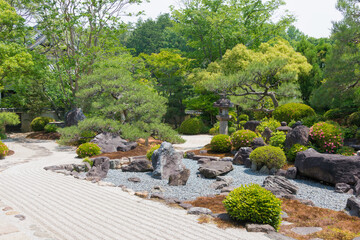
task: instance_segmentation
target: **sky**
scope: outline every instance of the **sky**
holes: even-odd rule
[[[285,0],[286,4],[285,9],[287,9],[296,17],[297,21],[294,25],[308,36],[319,38],[322,37],[329,37],[331,33],[332,21],[337,21],[342,19],[342,15],[337,11],[335,7],[337,0]],[[169,8],[170,4],[178,8],[178,0],[150,0],[150,3],[143,3],[139,6],[130,6],[125,10],[128,12],[134,12],[142,10],[146,11],[144,16],[140,16],[144,19],[151,18],[155,19],[158,15],[170,12]],[[124,18],[125,21],[136,21],[136,18]]]

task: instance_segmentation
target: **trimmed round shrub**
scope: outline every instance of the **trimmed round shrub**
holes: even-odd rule
[[[345,109],[335,108],[336,109],[331,109],[326,112],[325,111],[324,118],[327,120],[333,120],[342,119],[346,116],[353,112],[353,111],[349,109]]]
[[[157,144],[159,145],[156,145],[152,147],[151,148],[151,149],[147,151],[146,156],[148,160],[151,160],[151,158],[155,150],[159,149],[161,145]]]
[[[283,149],[285,140],[286,140],[286,134],[282,131],[278,131],[273,133],[272,134],[272,138],[271,136],[269,144],[272,146],[279,147]]]
[[[251,146],[251,142],[257,137],[257,134],[254,132],[250,130],[241,130],[237,131],[231,135],[231,139],[232,145],[236,150],[242,147],[249,147]]]
[[[298,121],[299,120],[306,117],[312,116],[316,114],[314,110],[314,109],[307,105],[300,103],[289,103],[280,106],[275,109],[272,115],[275,119],[281,122],[284,121],[288,123],[292,120]]]
[[[286,151],[286,156],[288,161],[290,162],[294,162],[296,157],[296,155],[299,151],[300,152],[304,151],[308,149],[309,148],[305,146],[300,144],[294,144],[290,149]]]
[[[76,151],[77,155],[81,158],[90,157],[95,156],[101,154],[101,149],[97,144],[88,142],[90,143],[84,143],[79,146]]]
[[[315,124],[310,128],[309,137],[312,143],[315,144],[320,151],[330,153],[335,153],[343,144],[343,140],[341,130],[339,127],[333,124],[328,123],[324,122],[320,122]]]
[[[247,185],[242,185],[230,192],[223,202],[228,214],[234,219],[240,221],[248,221],[261,224],[268,224],[272,226],[278,231],[281,220],[281,200],[269,191],[263,188],[257,184],[249,184]]]
[[[196,118],[190,118],[181,123],[180,128],[180,133],[190,135],[194,135],[199,134],[202,130],[204,125],[202,121],[200,119]]]
[[[229,136],[227,135],[221,134],[215,135],[212,139],[210,144],[211,148],[212,151],[222,153],[230,152],[231,150],[231,140]]]
[[[360,127],[360,112],[355,112],[350,115],[348,117],[347,121],[348,125],[355,125],[359,127]]]
[[[53,118],[47,117],[38,117],[34,119],[33,119],[30,125],[32,130],[35,131],[43,131],[46,125],[50,122],[54,122],[55,120]]]
[[[260,133],[264,132],[264,131],[266,127],[270,129],[273,132],[275,132],[277,128],[281,126],[281,123],[273,118],[264,118],[260,124],[256,127],[256,131],[258,131]]]
[[[250,157],[249,155],[251,161],[256,162],[257,166],[261,166],[265,165],[270,169],[274,168],[279,169],[285,165],[286,161],[286,157],[284,152],[281,148],[272,146],[263,146],[257,148],[253,151],[251,152]]]
[[[1,159],[6,157],[8,155],[9,149],[1,140],[0,143],[0,157]]]
[[[52,124],[47,124],[44,128],[45,132],[50,133],[57,132],[58,127],[56,125]]]
[[[338,148],[337,154],[340,154],[346,156],[353,156],[355,153],[355,149],[351,147],[347,146],[345,146],[341,147],[339,150]]]

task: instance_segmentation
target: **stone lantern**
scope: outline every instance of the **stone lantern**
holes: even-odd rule
[[[234,106],[233,103],[231,103],[229,99],[227,99],[225,94],[221,94],[220,93],[221,97],[217,102],[215,102],[213,106],[219,108],[219,110],[220,114],[216,116],[217,118],[220,122],[219,133],[222,134],[228,134],[228,122],[231,118],[231,116],[229,114],[229,108],[233,107]]]

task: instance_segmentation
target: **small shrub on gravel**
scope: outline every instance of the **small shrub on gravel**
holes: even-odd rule
[[[180,133],[184,134],[193,135],[199,134],[204,128],[204,125],[201,119],[195,118],[191,118],[186,120],[180,125]]]
[[[284,152],[281,148],[277,147],[269,146],[262,146],[264,147],[259,147],[254,150],[250,155],[250,160],[254,162],[259,166],[265,165],[270,169],[274,168],[279,169],[285,165],[286,161],[286,157]]]
[[[284,147],[284,143],[286,139],[286,135],[285,133],[281,131],[277,131],[277,132],[272,133],[272,137],[270,138],[270,142],[269,142],[271,146],[279,147],[283,149]]]
[[[281,123],[278,121],[272,118],[264,118],[260,124],[256,127],[256,131],[258,131],[260,133],[264,132],[264,131],[266,127],[270,129],[273,132],[275,132],[277,128],[281,126]]]
[[[152,147],[151,148],[151,149],[147,151],[146,156],[148,160],[151,160],[151,158],[155,150],[159,149],[161,145],[157,144],[159,145],[156,145]]]
[[[292,120],[298,121],[299,120],[303,118],[315,115],[315,111],[309,106],[304,104],[298,103],[290,103],[279,106],[275,109],[272,115],[277,120],[281,122],[284,121],[288,123]]]
[[[32,130],[35,131],[43,131],[46,125],[50,122],[54,122],[55,120],[53,118],[47,117],[38,117],[34,119],[33,119],[30,125]]]
[[[82,158],[94,156],[101,154],[101,150],[99,146],[96,145],[98,144],[92,143],[83,143],[85,144],[81,144],[77,149],[76,152],[79,157]]]
[[[44,128],[45,132],[50,133],[57,132],[58,127],[56,125],[52,124],[47,124]]]
[[[223,153],[230,152],[231,150],[231,140],[229,136],[228,135],[220,134],[213,137],[210,144],[211,146],[211,150],[215,152]]]
[[[277,198],[269,191],[256,184],[250,184],[248,185],[242,185],[241,187],[237,188],[230,192],[223,202],[224,205],[229,215],[234,219],[240,221],[250,221],[255,223],[264,224],[268,224],[272,226],[278,231],[281,221],[281,200]]]
[[[352,113],[352,114],[348,116],[347,123],[350,125],[355,125],[359,127],[360,127],[360,112],[356,112]]]
[[[251,142],[257,137],[257,134],[254,132],[250,130],[239,130],[232,134],[231,139],[232,144],[235,149],[237,150],[241,147],[249,147],[251,146]]]
[[[308,149],[309,148],[305,146],[300,144],[294,144],[290,149],[286,151],[286,156],[288,161],[290,162],[294,162],[296,157],[296,155],[299,151],[300,152],[304,151]]]
[[[0,159],[5,158],[8,154],[9,150],[7,146],[2,142],[0,140]]]
[[[315,124],[310,128],[309,136],[311,141],[311,142],[317,146],[320,151],[330,153],[335,153],[343,144],[343,140],[341,130],[338,126],[328,123],[324,122],[320,122]]]

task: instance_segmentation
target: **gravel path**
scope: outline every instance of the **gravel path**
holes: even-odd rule
[[[166,181],[152,178],[150,173],[136,173],[122,172],[118,170],[110,170],[107,177],[104,181],[112,182],[116,185],[124,185],[136,191],[146,191],[150,192],[154,186],[161,186],[165,189],[164,196],[176,198],[183,200],[191,200],[197,197],[218,194],[221,190],[215,190],[209,187],[216,180],[198,177],[198,172],[197,170],[199,166],[196,161],[187,159],[182,160],[186,166],[192,172],[186,186],[168,186]],[[301,199],[308,199],[313,201],[315,205],[323,208],[327,208],[335,210],[341,210],[345,208],[346,202],[351,195],[335,193],[333,187],[327,186],[313,181],[305,180],[289,180],[300,188],[297,197]],[[238,166],[234,165],[234,170],[226,175],[234,177],[234,182],[231,186],[237,187],[243,184],[256,183],[261,185],[266,177],[266,175],[260,174],[242,166]],[[130,177],[139,177],[142,181],[139,183],[133,183],[126,180]]]
[[[95,184],[82,180],[77,180],[72,177],[43,170],[44,166],[81,162],[75,158],[74,150],[59,148],[54,142],[48,141],[24,142],[16,141],[7,143],[11,149],[15,150],[15,155],[8,157],[8,161],[18,162],[17,165],[8,166],[6,170],[0,173],[0,199],[6,204],[16,209],[26,216],[26,221],[33,222],[42,227],[49,233],[45,239],[94,240],[99,239],[104,240],[125,239],[167,239],[171,240],[180,239],[193,240],[206,239],[229,239],[264,240],[269,239],[261,233],[249,233],[242,229],[220,229],[212,224],[197,224],[197,216],[187,215],[186,210],[174,209],[160,203],[132,196],[115,187],[101,187]]]

